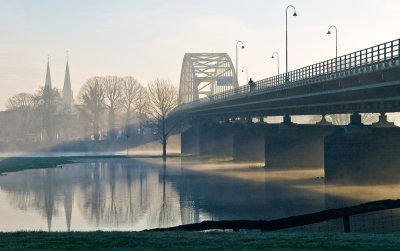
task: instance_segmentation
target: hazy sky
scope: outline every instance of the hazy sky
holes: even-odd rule
[[[399,19],[400,0],[394,0],[258,0],[237,1],[233,0],[203,0],[199,1],[183,0],[162,1],[150,0],[70,0],[66,1],[46,0],[0,0],[0,110],[4,109],[8,97],[19,92],[32,92],[44,85],[47,57],[49,53],[53,86],[62,89],[64,77],[66,57],[66,50],[70,51],[69,59],[72,85],[75,97],[85,80],[96,75],[134,76],[144,85],[156,77],[170,78],[178,87],[183,56],[187,52],[228,52],[234,63],[236,41],[243,40],[246,48],[239,52],[239,71],[245,64],[249,70],[249,76],[256,80],[277,74],[276,62],[270,58],[273,51],[279,51],[281,71],[285,69],[285,9],[288,4],[294,4],[299,17],[288,16],[289,38],[289,69],[294,69],[334,57],[335,53],[335,36],[326,34],[328,27],[333,24],[338,27],[339,54],[344,54],[391,40],[400,38]],[[239,81],[244,85],[245,75],[240,72]]]

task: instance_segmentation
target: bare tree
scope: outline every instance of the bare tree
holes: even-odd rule
[[[334,125],[346,125],[350,123],[350,118],[351,114],[331,114],[326,116],[329,118]],[[373,113],[361,113],[361,115],[362,123],[366,124],[370,124],[378,121],[378,118],[379,114]]]
[[[34,103],[34,97],[32,94],[28,93],[20,93],[10,97],[6,106],[8,110],[20,110],[27,111],[33,109]]]
[[[36,110],[39,114],[39,116],[42,120],[42,128],[45,134],[49,140],[53,140],[57,133],[56,130],[59,119],[58,113],[59,111],[61,99],[59,90],[56,88],[46,87],[42,87],[37,93],[34,97],[34,101]]]
[[[142,135],[143,131],[143,122],[147,120],[148,117],[150,104],[149,97],[147,90],[142,86],[141,85],[138,91],[136,99],[134,104],[135,110],[139,117],[139,124],[140,132]]]
[[[105,97],[103,87],[99,82],[97,77],[93,77],[85,82],[81,89],[78,97],[81,103],[85,106],[86,110],[89,114],[88,115],[92,126],[93,134],[95,140],[99,140],[100,136],[100,120],[102,115],[104,111],[104,101]]]
[[[168,80],[160,79],[155,79],[154,81],[148,84],[149,109],[148,113],[153,123],[153,127],[158,138],[162,144],[163,148],[163,159],[166,160],[166,147],[168,138],[175,126],[171,123],[167,124],[167,117],[170,111],[177,106],[178,92],[177,88]]]
[[[137,80],[132,77],[125,77],[124,79],[123,77],[122,88],[122,94],[121,103],[126,113],[125,121],[126,129],[127,130],[130,123],[131,117],[131,115],[135,108],[135,103],[139,93],[140,89],[142,89],[143,88]],[[127,133],[128,135],[128,130]]]
[[[381,114],[375,113],[362,113],[361,116],[363,125],[364,124],[371,124],[377,122],[378,122],[379,118],[379,115]]]
[[[106,77],[102,77],[101,80],[104,90],[105,100],[104,98],[104,103],[108,111],[109,119],[109,134],[110,138],[115,138],[115,115],[116,111],[120,108],[121,104],[122,94],[121,88],[123,83],[122,79],[116,76],[108,76]]]
[[[327,120],[331,122],[335,125],[347,125],[350,121],[350,114],[328,114],[330,115],[326,115]]]
[[[3,132],[6,127],[7,129],[8,135],[11,136],[10,139],[15,140],[19,140],[21,139],[26,140],[25,136],[26,137],[34,130],[35,124],[33,120],[34,118],[33,113],[34,115],[34,106],[35,104],[33,95],[28,93],[20,93],[10,97],[6,105],[8,111],[12,111],[15,115],[14,115],[13,119],[8,119],[7,123],[10,123],[10,126],[6,126],[3,124],[2,126]]]

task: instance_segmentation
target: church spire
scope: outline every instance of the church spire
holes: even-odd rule
[[[50,73],[49,58],[49,54],[48,56],[47,68],[46,77],[45,84],[45,88],[51,88],[52,86]]]
[[[68,59],[68,50],[67,53],[67,59],[65,75],[64,81],[63,94],[63,99],[66,105],[70,106],[72,103],[72,98],[73,100],[72,94],[70,77]]]

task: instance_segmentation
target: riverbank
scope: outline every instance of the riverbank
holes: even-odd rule
[[[377,234],[333,233],[290,233],[268,232],[169,232],[165,233],[153,232],[33,232],[18,232],[14,233],[0,233],[0,250],[42,250],[46,249],[69,250],[103,250],[124,249],[147,250],[396,250],[400,245],[400,234],[395,234],[375,235]]]
[[[69,164],[74,162],[73,158],[69,157],[9,157],[7,158],[0,158],[0,175],[4,175],[6,173],[12,172],[16,172],[28,169],[56,168],[58,166],[65,164]]]
[[[72,156],[52,157],[54,156],[42,157],[29,156],[15,157],[0,157],[0,175],[4,175],[5,173],[16,172],[29,169],[36,169],[53,168],[60,167],[65,164],[69,164],[78,162],[82,159],[93,159],[102,158],[100,159],[115,158],[162,158],[162,155],[156,154],[152,154],[148,155],[144,154],[136,154],[134,155],[92,155]],[[204,161],[212,163],[228,163],[232,162],[232,158],[214,158],[211,156],[202,156],[186,154],[169,154],[166,158],[184,158],[188,160],[200,161]]]

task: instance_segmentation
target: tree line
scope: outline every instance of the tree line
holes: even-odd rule
[[[20,93],[13,96],[7,101],[7,119],[3,119],[0,134],[3,139],[16,140],[46,141],[83,139],[92,140],[116,139],[122,137],[128,137],[133,134],[153,133],[165,145],[170,132],[165,123],[168,113],[177,106],[178,90],[168,79],[154,79],[145,87],[133,77],[103,76],[97,76],[89,79],[82,85],[73,106],[69,106],[62,99],[59,88],[43,87],[33,93]]]

